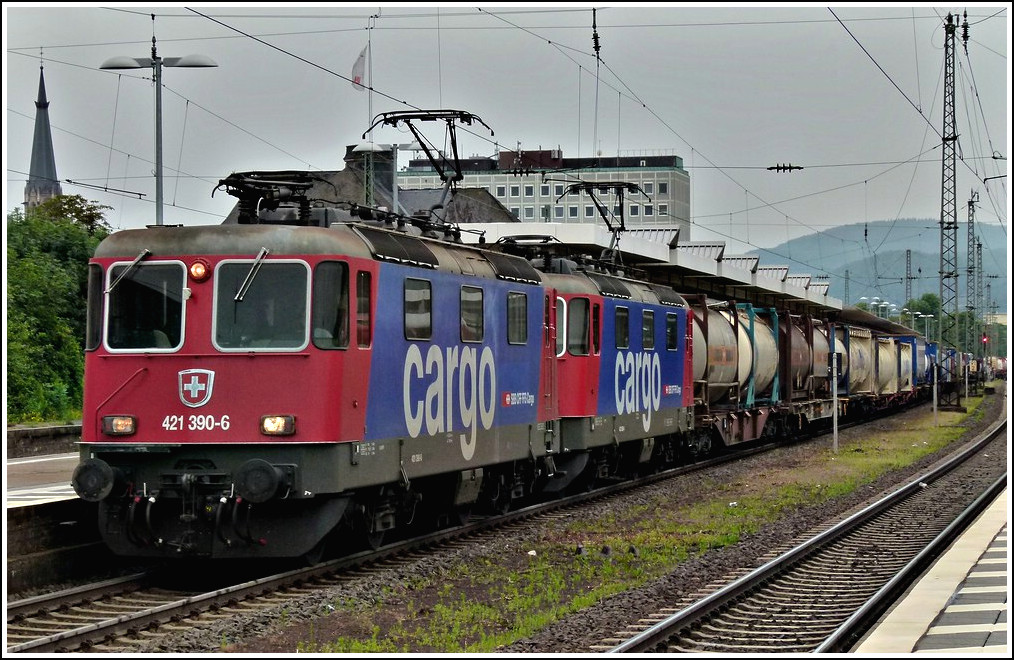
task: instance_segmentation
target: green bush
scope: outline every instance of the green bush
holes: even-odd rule
[[[7,423],[65,420],[79,414],[83,393],[83,346],[85,329],[88,261],[98,244],[110,232],[101,215],[106,207],[89,202],[78,196],[58,196],[24,214],[19,208],[8,213],[6,230],[7,282]]]

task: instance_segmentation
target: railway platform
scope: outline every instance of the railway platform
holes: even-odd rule
[[[911,653],[922,653],[960,657],[976,654],[986,654],[1010,657],[1007,610],[1010,591],[1009,550],[1007,539],[1010,505],[1006,487],[1001,494],[931,567],[905,595],[853,649],[852,653],[892,656]]]

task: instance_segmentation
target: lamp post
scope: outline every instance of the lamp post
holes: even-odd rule
[[[930,319],[934,319],[934,315],[923,315],[923,319],[925,320],[924,327],[924,335],[928,338],[930,337],[929,330]]]
[[[108,59],[100,65],[100,69],[135,69],[151,67],[153,71],[153,79],[156,93],[155,122],[155,142],[156,214],[156,225],[163,225],[163,186],[162,163],[162,88],[161,83],[162,67],[185,67],[194,68],[217,67],[216,63],[205,55],[189,55],[181,57],[160,58],[157,53],[155,36],[152,37],[151,58],[135,58],[119,56]]]

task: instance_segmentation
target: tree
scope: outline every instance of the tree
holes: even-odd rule
[[[7,219],[7,421],[21,421],[65,418],[80,410],[83,391],[83,356],[87,293],[87,264],[97,245],[110,231],[102,214],[108,207],[89,202],[79,196],[58,196],[25,213],[18,209],[9,213]]]

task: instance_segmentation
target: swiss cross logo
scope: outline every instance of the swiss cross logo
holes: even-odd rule
[[[190,407],[199,407],[205,405],[210,399],[212,394],[215,372],[203,369],[191,369],[178,372],[179,395],[183,404]]]

